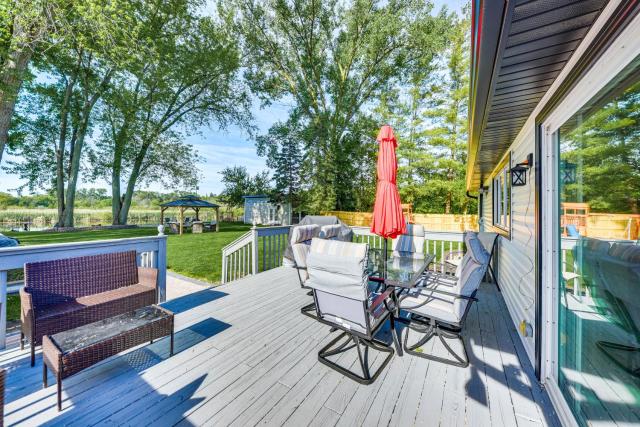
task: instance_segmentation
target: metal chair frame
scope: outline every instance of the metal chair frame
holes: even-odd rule
[[[318,360],[326,366],[361,384],[368,385],[373,383],[391,360],[395,353],[392,346],[374,337],[391,314],[387,301],[393,289],[389,288],[375,299],[369,308],[367,302],[363,301],[363,309],[366,313],[366,333],[348,329],[341,325],[322,319],[322,313],[318,312],[317,320],[332,327],[332,331],[338,329],[344,331],[321,349],[318,354]],[[355,372],[327,358],[341,354],[354,348],[357,350],[359,365],[361,372]],[[369,348],[388,354],[372,375],[369,361]],[[375,319],[383,318],[372,330],[369,314],[373,314],[382,303],[386,310]],[[318,301],[314,290],[314,304]]]

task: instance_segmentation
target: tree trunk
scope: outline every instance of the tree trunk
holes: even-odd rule
[[[119,224],[123,225],[127,224],[129,212],[136,184],[141,172],[143,163],[148,149],[151,144],[147,142],[144,142],[136,158],[127,184],[127,188],[125,194],[123,195],[119,215]]]
[[[79,175],[80,167],[80,163],[84,142],[85,135],[87,130],[90,111],[86,111],[86,108],[83,112],[82,122],[78,131],[78,136],[72,151],[71,154],[70,165],[70,169],[65,197],[65,205],[63,227],[74,227],[74,210],[75,198]]]
[[[23,50],[18,49],[10,53],[6,61],[3,65],[3,69],[0,75],[0,112],[0,165],[1,163],[4,150],[8,141],[10,127],[15,108],[16,100],[23,81],[24,75],[32,55],[32,51],[25,47]]]
[[[122,207],[121,186],[121,174],[123,150],[121,143],[121,138],[119,137],[117,141],[114,141],[115,146],[112,173],[112,181],[111,185],[112,191],[112,225],[123,225],[120,221],[120,216]],[[118,134],[121,136],[123,132],[122,131]]]
[[[56,189],[58,216],[57,226],[61,227],[64,223],[63,219],[65,207],[65,184],[64,161],[69,113],[69,106],[71,97],[75,83],[75,76],[71,76],[67,83],[60,114],[61,123],[58,144],[56,151]],[[75,129],[72,139],[73,141],[75,137]]]

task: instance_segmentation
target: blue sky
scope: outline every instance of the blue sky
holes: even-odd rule
[[[254,174],[266,169],[265,159],[257,156],[254,143],[245,132],[238,128],[234,127],[222,132],[216,128],[204,128],[192,136],[188,137],[186,141],[194,147],[203,159],[203,162],[197,165],[202,177],[199,187],[199,194],[219,193],[222,189],[219,172],[227,166],[240,165],[245,166],[250,173]],[[287,118],[287,107],[282,104],[274,104],[264,109],[260,109],[256,101],[253,110],[255,124],[258,128],[260,133],[266,132],[274,123]],[[0,192],[8,192],[24,184],[15,176],[10,175],[0,169]],[[445,4],[449,9],[459,11],[466,2],[465,0],[434,0],[435,9],[439,10]],[[80,188],[109,188],[106,182],[99,181],[92,183],[82,182]],[[152,185],[147,188],[138,188],[159,191],[168,191],[174,189],[166,189],[159,185]],[[2,163],[6,165],[5,160],[17,160],[5,154]]]

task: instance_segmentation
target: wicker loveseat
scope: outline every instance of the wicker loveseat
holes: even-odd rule
[[[32,263],[25,264],[25,287],[20,291],[21,303],[21,349],[26,338],[31,344],[31,367],[35,360],[35,346],[42,344],[43,336],[53,334],[97,321],[153,304],[157,302],[157,269],[137,267],[136,251],[130,251]]]

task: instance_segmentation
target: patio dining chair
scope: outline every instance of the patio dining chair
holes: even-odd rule
[[[477,300],[475,295],[487,270],[490,257],[475,232],[466,232],[465,239],[467,250],[459,268],[459,274],[456,278],[446,274],[430,273],[424,279],[424,283],[399,297],[399,308],[409,313],[409,320],[405,332],[403,347],[407,353],[420,357],[462,367],[467,367],[469,363],[468,355],[462,333],[465,321],[472,303]],[[453,359],[424,353],[420,350],[428,341],[434,337],[438,338]],[[449,344],[450,339],[459,341],[462,347],[462,355],[455,351]],[[409,344],[409,334],[411,330],[422,336],[414,344]]]
[[[343,332],[319,351],[318,358],[321,363],[362,384],[369,384],[373,383],[394,355],[394,350],[386,343],[374,337],[389,316],[388,300],[393,290],[390,286],[385,292],[378,293],[373,290],[378,285],[368,281],[367,266],[368,245],[364,243],[357,243],[327,240],[313,238],[307,261],[307,269],[309,276],[307,286],[312,288],[319,321]],[[360,372],[356,372],[331,359],[355,348],[357,352]],[[373,373],[368,352],[372,349],[387,355]]]
[[[498,287],[497,279],[491,264],[494,254],[496,245],[498,240],[499,234],[494,232],[478,232],[477,236],[485,250],[489,253],[489,258],[488,271],[491,282],[495,283]],[[459,250],[445,252],[443,259],[445,266],[445,273],[452,274],[457,277],[460,272],[460,266],[465,253],[465,251]]]
[[[309,277],[307,270],[307,259],[312,238],[318,236],[321,228],[317,225],[314,224],[310,225],[301,225],[293,227],[290,240],[291,250],[293,254],[294,262],[294,267],[297,272],[300,284],[303,289],[309,289],[306,283]],[[317,318],[316,313],[315,303],[310,303],[301,308],[302,314],[313,318]]]
[[[328,240],[339,240],[339,235],[341,231],[343,226],[340,224],[332,224],[330,225],[325,225],[321,226],[319,235],[318,237]]]
[[[392,244],[393,256],[411,257],[417,259],[425,259],[425,231],[423,225],[413,224],[407,224],[407,228],[406,233],[399,236],[393,240]]]

